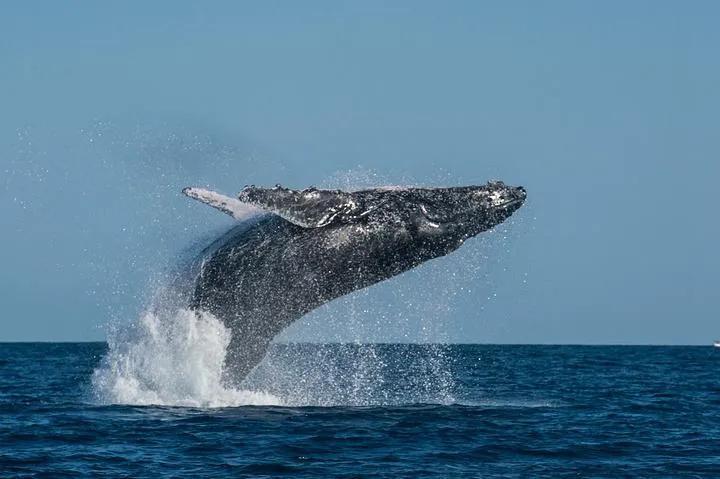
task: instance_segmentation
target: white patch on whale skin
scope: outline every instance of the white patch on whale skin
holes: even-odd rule
[[[492,191],[487,194],[492,206],[497,206],[503,203],[502,194],[502,192],[498,191]]]
[[[337,211],[333,209],[332,208],[328,214],[324,216],[318,221],[316,226],[319,227],[325,226],[333,221],[341,212],[342,211]]]
[[[249,218],[264,213],[261,209],[240,201],[240,200],[223,195],[217,192],[201,188],[191,187],[182,189],[182,193],[189,197],[219,210],[229,215],[238,220],[244,220]]]
[[[426,220],[424,224],[432,228],[439,229],[441,225],[428,219]],[[421,203],[420,208],[421,210],[426,217],[427,218],[428,214],[427,208],[423,205]]]
[[[487,199],[491,207],[498,208],[506,206],[512,203],[514,201],[508,198],[507,192],[502,190],[496,190],[488,191],[482,190],[474,193],[477,197]]]

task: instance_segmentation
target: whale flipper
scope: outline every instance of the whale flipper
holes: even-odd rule
[[[242,220],[254,215],[262,213],[258,208],[238,200],[207,189],[192,187],[187,187],[182,190],[183,194],[202,203],[206,204],[227,214],[238,220]]]
[[[338,190],[321,190],[313,188],[298,191],[277,186],[273,188],[259,188],[254,186],[244,187],[238,196],[239,201],[247,203],[273,213],[296,225],[306,228],[318,228],[326,226],[334,222],[342,222],[347,223],[360,216],[364,208],[357,196],[350,193]]]

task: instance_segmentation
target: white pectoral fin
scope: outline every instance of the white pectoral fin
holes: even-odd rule
[[[238,220],[242,220],[255,215],[263,213],[261,209],[234,198],[229,197],[213,191],[201,188],[191,187],[187,187],[182,190],[182,193],[189,197],[202,203],[206,204],[227,214]]]

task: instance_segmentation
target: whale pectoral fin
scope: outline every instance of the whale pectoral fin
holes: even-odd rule
[[[202,203],[206,204],[227,214],[236,219],[242,220],[256,214],[263,213],[258,208],[234,198],[229,197],[213,191],[201,188],[187,187],[182,190],[183,194]]]
[[[301,191],[284,188],[279,186],[269,189],[251,186],[243,189],[238,196],[240,202],[247,203],[278,215],[292,223],[305,228],[317,228],[325,226],[335,221],[343,221],[348,222],[360,216],[362,208],[359,200],[350,193],[339,190],[321,190],[314,188],[309,188]]]

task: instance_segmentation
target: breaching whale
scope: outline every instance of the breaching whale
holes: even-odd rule
[[[273,338],[293,322],[323,303],[397,275],[431,259],[446,255],[461,246],[464,241],[501,223],[513,214],[525,201],[526,193],[524,187],[510,187],[501,182],[490,182],[485,185],[442,188],[384,188],[350,192],[338,190],[270,188],[245,187],[235,199],[201,188],[184,188],[184,194],[239,219],[246,217],[249,210],[257,209],[266,214],[240,223],[202,251],[197,261],[198,269],[190,299],[192,309],[211,313],[222,320],[232,333],[226,360],[226,375],[231,382],[239,382],[262,360]]]

